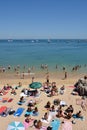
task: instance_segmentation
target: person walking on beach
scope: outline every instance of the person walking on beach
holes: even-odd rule
[[[34,75],[32,78],[32,84],[34,81]]]
[[[22,74],[22,78],[24,79],[25,75],[24,76],[24,71]]]
[[[65,74],[64,79],[67,79],[67,72],[65,70]]]
[[[48,86],[49,84],[49,72],[46,77],[46,82]]]

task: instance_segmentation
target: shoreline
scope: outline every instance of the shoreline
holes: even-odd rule
[[[21,81],[21,82],[25,82],[25,86],[29,81],[29,84],[32,80],[32,77],[34,77],[34,81],[38,81],[38,80],[43,83],[43,81],[46,82],[47,71],[41,71],[39,72],[35,72],[30,74],[28,73],[18,73],[20,74],[6,72],[2,73],[0,73],[0,84],[6,84],[8,83],[15,84]],[[69,84],[69,83],[73,84],[74,83],[79,79],[85,76],[86,74],[87,73],[72,72],[67,74],[67,79],[64,79],[64,76],[65,72],[63,71],[61,72],[48,72],[49,74],[49,78],[51,82],[54,81],[52,82],[56,81],[60,84],[63,83],[61,84],[65,83]],[[23,76],[24,74],[24,78]]]

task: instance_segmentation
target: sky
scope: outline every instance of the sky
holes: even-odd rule
[[[8,38],[18,39],[23,38],[21,39],[36,38],[57,38],[59,39],[64,38],[72,39],[74,38],[87,39],[87,0],[0,0],[0,39],[5,39],[3,38],[10,39]]]

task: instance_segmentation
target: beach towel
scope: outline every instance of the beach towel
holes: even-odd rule
[[[61,123],[59,119],[54,119],[53,121],[52,119],[50,126],[51,124],[52,130],[58,130],[60,126],[60,122]]]
[[[6,91],[2,94],[5,95],[9,92]]]
[[[0,106],[0,115],[2,115],[2,113],[6,111],[7,107],[6,106],[2,106],[1,108]]]
[[[30,125],[31,127],[33,120],[34,119],[30,119],[32,120],[28,123],[24,121],[23,124],[26,130]]]
[[[25,116],[30,115],[34,116],[38,116],[39,114],[39,112],[35,113],[32,112],[34,111],[28,112],[26,110],[25,115]]]
[[[52,117],[49,113],[48,120],[49,124],[50,123],[52,119]]]
[[[47,124],[51,123],[49,121],[42,118],[41,121],[42,122]]]
[[[17,104],[19,105],[23,105],[25,102],[26,101],[22,102],[18,102]]]
[[[0,92],[1,97],[2,96],[5,95],[9,92],[8,91],[4,91],[4,93],[2,89]]]
[[[64,121],[64,123],[62,125],[62,130],[72,130],[72,122],[68,121]]]
[[[27,112],[26,110],[25,115],[25,116],[32,115],[33,112],[31,111],[32,112]]]
[[[7,102],[9,98],[7,97],[3,98],[2,101],[3,103]]]
[[[21,103],[20,101],[16,104],[21,105],[25,104],[26,100],[25,98]]]
[[[38,116],[39,114],[39,112],[35,112],[34,114],[33,111],[31,115],[34,116]]]
[[[60,101],[60,105],[63,106],[67,106],[66,102],[64,101]]]
[[[21,98],[23,96],[24,97],[28,96],[26,95],[22,92],[20,95]]]
[[[3,98],[0,97],[0,102],[2,102]]]
[[[49,115],[53,117],[55,117],[57,113],[57,111],[49,111]]]
[[[67,86],[70,88],[75,88],[75,86]]]
[[[18,108],[16,112],[15,110],[14,116],[21,116],[22,112],[23,114],[24,108]]]
[[[9,113],[11,109],[12,108],[7,108],[5,112],[3,112],[1,116],[4,117],[6,117]]]
[[[74,114],[71,116],[75,119],[85,120],[84,119],[84,117],[83,116],[79,117],[76,116],[76,114]]]
[[[9,103],[13,101],[13,98],[11,98],[9,99],[8,100]]]

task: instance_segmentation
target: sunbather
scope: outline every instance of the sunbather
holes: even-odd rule
[[[55,112],[55,106],[53,104],[52,107],[50,109],[51,112]]]
[[[38,116],[38,108],[36,106],[33,111],[33,115],[32,113],[33,116]]]
[[[73,113],[74,109],[72,105],[71,105],[64,111]]]
[[[36,105],[36,101],[31,99],[28,103],[28,106],[34,107]]]
[[[0,89],[0,94],[2,97],[5,93],[5,90],[3,89],[1,91]]]
[[[5,90],[8,90],[13,87],[8,84],[2,88]]]
[[[24,97],[22,96],[19,101],[19,102],[23,103],[24,101]]]
[[[26,123],[29,123],[31,119],[30,116],[31,115],[28,115],[25,120]]]
[[[39,120],[34,124],[35,128],[40,129],[41,129],[42,125],[42,124],[41,120]]]
[[[18,87],[21,87],[22,85],[22,83],[20,81],[18,84]]]
[[[46,112],[42,118],[44,120],[48,120],[48,113]]]
[[[81,111],[80,111],[76,113],[76,117],[79,118],[83,119],[81,118],[83,118],[82,113]]]
[[[58,114],[57,112],[56,117],[59,117],[57,118],[63,117],[63,113],[61,109],[59,112],[58,110]]]
[[[33,109],[29,106],[27,110],[27,112],[31,112],[32,110]]]
[[[72,112],[68,112],[66,115],[64,112],[65,116],[62,116],[66,119],[71,119],[72,115]]]
[[[45,106],[45,108],[49,109],[50,111],[51,104],[49,100]]]
[[[62,96],[64,93],[65,87],[64,85],[60,88],[59,92]]]
[[[60,99],[54,99],[53,104],[55,105],[59,105],[60,103]]]
[[[11,94],[14,95],[16,95],[16,92],[14,88],[12,88]]]

